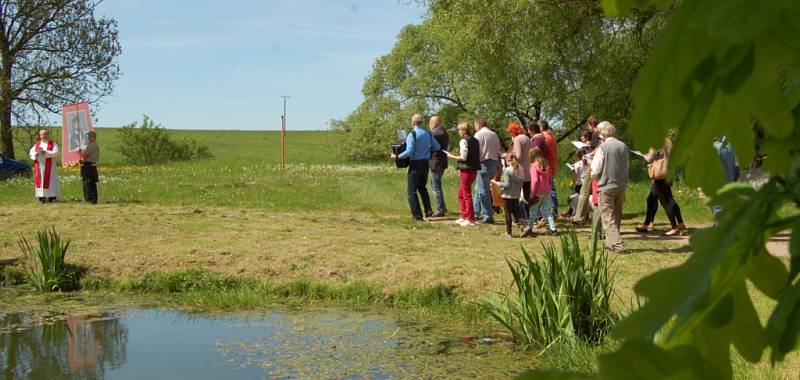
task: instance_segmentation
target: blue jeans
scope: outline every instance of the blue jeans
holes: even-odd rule
[[[481,168],[478,172],[475,188],[475,194],[473,198],[473,202],[476,219],[480,216],[482,217],[484,221],[494,221],[493,217],[492,200],[490,185],[491,180],[495,177],[497,170],[497,160],[485,160],[481,162]]]
[[[530,213],[531,217],[528,221],[528,227],[532,228],[536,221],[533,216],[539,214],[545,216],[548,222],[550,230],[556,230],[556,224],[555,219],[551,211],[553,207],[552,198],[546,194],[537,194],[539,199],[537,203],[530,205]]]
[[[408,200],[411,212],[414,219],[423,220],[423,214],[417,196],[418,192],[420,196],[427,215],[431,213],[431,205],[428,192],[426,187],[429,169],[427,160],[418,160],[410,162],[407,178],[407,186]]]
[[[537,219],[545,217],[545,212],[548,214],[554,214],[552,209],[557,209],[558,205],[558,201],[556,188],[555,183],[555,176],[551,180],[551,191],[549,195],[550,201],[550,208],[545,209],[545,208],[540,209],[536,217]],[[557,216],[557,211],[555,213]]]
[[[431,170],[431,183],[432,187],[436,200],[436,211],[439,213],[446,213],[447,209],[445,203],[444,196],[442,188],[442,178],[444,174],[444,170]]]

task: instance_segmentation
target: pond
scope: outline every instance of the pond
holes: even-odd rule
[[[303,378],[326,379],[444,378],[508,378],[533,365],[532,354],[521,352],[501,335],[471,335],[456,327],[424,325],[394,313],[375,311],[364,312],[332,308],[311,308],[293,309],[288,307],[244,315],[202,315],[155,309],[118,309],[90,315],[70,315],[39,313],[0,313],[0,368],[5,379],[150,379],[173,378],[202,379]]]

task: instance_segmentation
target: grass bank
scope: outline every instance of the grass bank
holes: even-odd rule
[[[139,278],[110,278],[94,275],[88,276],[81,280],[81,289],[88,291],[113,292],[124,294],[171,296],[185,306],[209,311],[239,309],[248,309],[267,306],[277,301],[305,303],[330,302],[352,306],[385,306],[406,309],[431,309],[473,317],[481,314],[474,304],[466,302],[452,289],[442,284],[431,287],[408,286],[393,290],[387,290],[385,285],[363,281],[339,282],[323,281],[307,278],[301,278],[283,282],[254,279],[197,269],[171,272],[150,272]]]

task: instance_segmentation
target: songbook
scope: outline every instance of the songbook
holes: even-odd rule
[[[631,150],[630,152],[646,160],[646,156],[639,151],[635,150]]]
[[[566,166],[572,171],[576,170],[575,169],[574,166],[568,163],[565,163]]]
[[[583,147],[588,147],[589,145],[584,143],[580,141],[572,141],[571,143],[578,149],[585,148]]]

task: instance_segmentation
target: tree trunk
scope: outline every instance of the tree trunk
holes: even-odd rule
[[[10,105],[6,106],[4,105],[0,111],[0,142],[2,145],[3,154],[8,158],[13,159],[15,158],[14,146],[13,141],[11,123],[11,112]]]
[[[4,65],[2,68],[2,78],[0,78],[0,90],[2,94],[2,99],[0,99],[0,143],[4,155],[11,159],[15,159],[11,120],[13,99],[11,88],[11,61],[7,54],[3,53]]]

